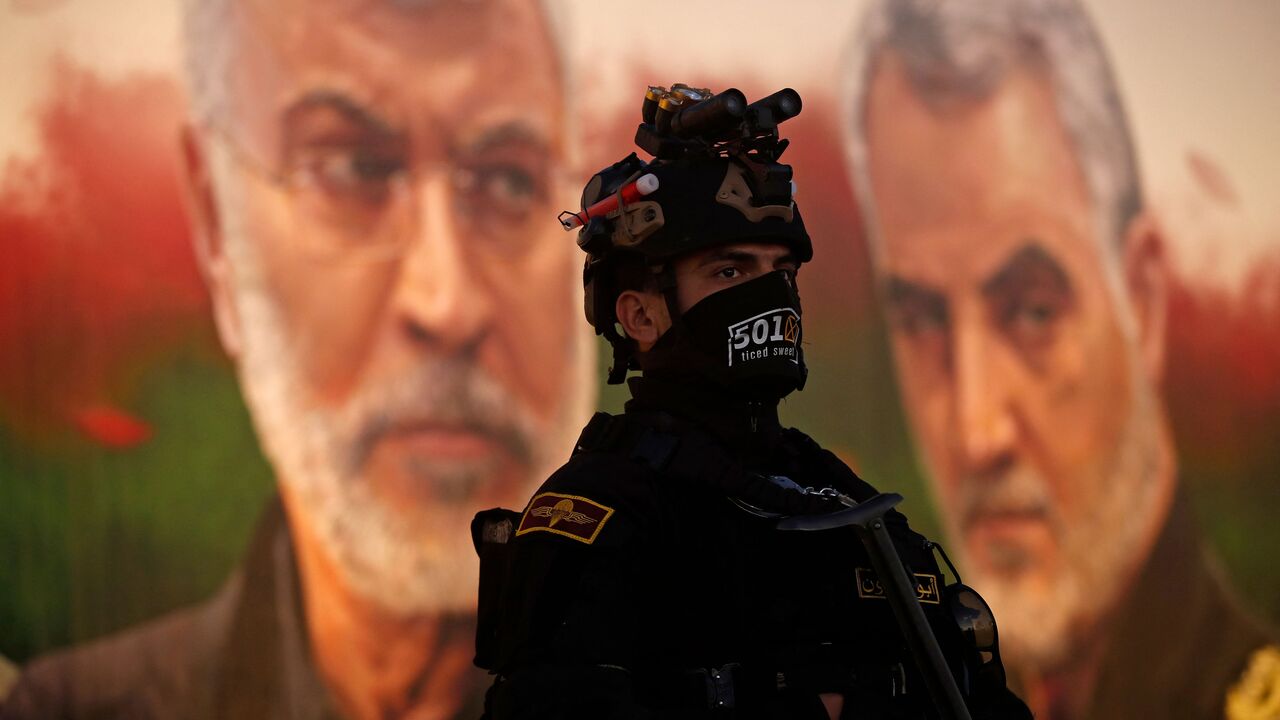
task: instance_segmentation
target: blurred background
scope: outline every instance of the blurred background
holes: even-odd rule
[[[274,480],[254,434],[233,370],[218,344],[207,294],[194,261],[179,159],[179,129],[185,117],[179,3],[162,0],[3,0],[0,15],[0,321],[0,654],[18,663],[49,650],[92,639],[210,596],[238,561]],[[1280,523],[1280,270],[1280,5],[1269,0],[1086,2],[1110,55],[1131,122],[1146,191],[1169,239],[1174,271],[1164,384],[1184,486],[1211,545],[1249,607],[1280,620]],[[863,2],[705,3],[652,0],[646,4],[582,1],[560,3],[555,18],[570,59],[572,84],[564,101],[577,119],[580,179],[629,152],[643,89],[649,83],[742,88],[751,99],[788,85],[804,97],[804,112],[783,128],[817,259],[803,274],[810,384],[784,403],[784,419],[837,451],[874,484],[908,496],[908,512],[927,534],[939,532],[927,485],[909,440],[842,148],[840,78]],[[600,384],[598,407],[617,412],[624,398],[619,388],[602,386],[608,354],[602,345],[597,373],[581,381]],[[578,197],[568,192],[558,203],[574,208]]]

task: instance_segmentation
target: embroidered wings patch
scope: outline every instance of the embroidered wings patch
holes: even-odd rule
[[[522,517],[517,536],[536,531],[546,531],[589,544],[593,543],[614,510],[584,497],[554,493],[543,493],[534,497]]]

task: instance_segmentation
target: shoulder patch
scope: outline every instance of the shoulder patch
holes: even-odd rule
[[[517,536],[536,531],[550,532],[588,544],[593,543],[615,510],[582,496],[553,493],[542,493],[534,497],[525,511],[516,534]]]
[[[1231,687],[1226,696],[1225,713],[1227,720],[1273,720],[1280,717],[1280,649],[1273,645],[1268,645],[1254,652],[1250,658],[1247,667],[1235,685]]]

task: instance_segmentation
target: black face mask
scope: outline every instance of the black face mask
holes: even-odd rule
[[[674,377],[698,376],[736,393],[746,400],[775,401],[803,387],[807,374],[803,358],[800,300],[787,272],[777,271],[707,296],[684,313],[640,360],[646,375]]]

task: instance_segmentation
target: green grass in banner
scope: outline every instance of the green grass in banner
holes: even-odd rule
[[[179,355],[146,375],[130,408],[154,427],[152,438],[136,448],[120,451],[94,446],[76,437],[63,438],[39,453],[22,447],[0,429],[0,545],[11,560],[0,566],[0,653],[18,661],[47,649],[96,637],[211,595],[236,563],[273,481],[259,450],[233,376],[225,366]]]
[[[1274,627],[1280,627],[1280,570],[1277,566],[1276,549],[1280,547],[1280,523],[1275,522],[1280,506],[1280,483],[1273,472],[1253,483],[1214,482],[1214,478],[1196,480],[1190,484],[1190,493],[1200,524],[1210,539],[1213,549],[1227,571],[1233,586],[1239,593],[1243,606],[1270,620]]]

